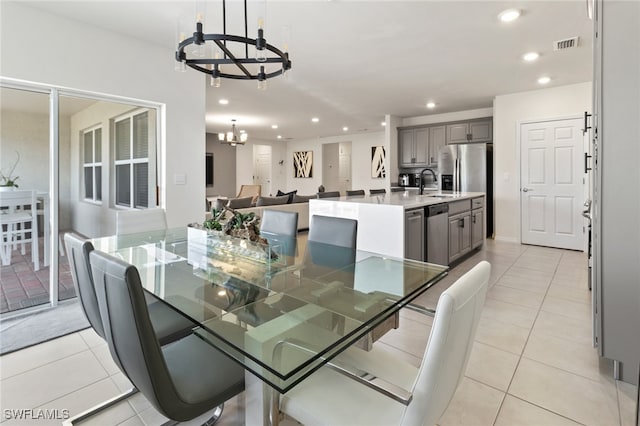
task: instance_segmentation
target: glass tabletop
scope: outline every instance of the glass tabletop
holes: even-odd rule
[[[94,239],[95,248],[121,258],[137,267],[144,287],[198,323],[194,333],[226,353],[280,392],[286,392],[333,357],[364,336],[446,275],[448,267],[311,242],[307,242],[303,257],[295,257],[295,242],[272,235],[265,242],[255,243],[214,233],[199,233],[186,227],[164,231]]]

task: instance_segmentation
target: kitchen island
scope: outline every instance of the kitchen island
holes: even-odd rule
[[[309,208],[310,217],[315,214],[327,216],[349,218],[358,220],[357,248],[394,257],[428,260],[423,252],[418,252],[421,247],[426,247],[426,223],[424,213],[425,207],[445,203],[449,204],[449,226],[436,242],[446,246],[450,263],[484,242],[485,222],[483,211],[485,194],[481,192],[429,192],[421,195],[408,191],[376,195],[318,199],[310,199]],[[415,213],[416,220],[409,219]]]

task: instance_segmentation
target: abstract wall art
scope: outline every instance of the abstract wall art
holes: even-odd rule
[[[313,178],[313,151],[298,151],[293,153],[294,173],[294,178]]]
[[[371,149],[371,177],[380,179],[386,177],[386,151],[384,146],[372,146]]]

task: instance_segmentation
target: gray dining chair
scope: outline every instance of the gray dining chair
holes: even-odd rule
[[[90,253],[94,251],[94,247],[90,241],[82,238],[78,234],[66,233],[64,237],[73,282],[82,308],[91,326],[101,338],[105,338],[104,328],[100,316],[97,300],[95,287],[90,267],[89,260]],[[144,292],[156,337],[161,345],[169,343],[190,334],[192,329],[197,324],[168,306],[151,293]]]
[[[382,188],[383,189],[369,189],[370,195],[382,194],[386,194],[386,189]]]
[[[363,190],[346,190],[346,195],[349,196],[363,196],[365,195],[365,191]]]
[[[260,227],[261,235],[273,244],[278,244],[282,245],[282,253],[288,256],[295,256],[297,248],[298,222],[298,212],[292,212],[269,209],[265,209],[262,214]]]
[[[353,347],[336,357],[330,367],[324,367],[281,397],[280,410],[303,424],[317,424],[336,425],[345,423],[363,425],[434,425],[446,410],[465,373],[485,299],[490,273],[490,263],[482,261],[459,279],[439,297],[428,343],[421,365],[418,369],[375,345],[369,352]],[[410,391],[406,393],[392,392],[398,387]],[[337,364],[342,366],[341,374],[334,369]],[[384,388],[375,383],[391,385]],[[349,377],[349,370],[355,375]]]
[[[344,218],[323,216],[319,215],[314,215],[311,217],[308,235],[308,241],[355,249],[357,240],[357,220]]]
[[[90,255],[91,268],[95,283],[99,308],[108,346],[112,357],[123,373],[161,415],[175,421],[188,421],[216,408],[215,416],[208,423],[215,422],[221,413],[224,402],[244,391],[244,368],[220,351],[193,334],[161,347],[156,338],[137,268],[104,252],[94,251]],[[229,327],[237,328],[237,339],[243,339],[244,329],[228,322]]]
[[[148,208],[150,209],[132,210],[121,210],[116,213],[116,235],[120,235],[153,231],[159,231],[167,229],[167,224],[165,210],[160,208]]]
[[[318,192],[317,194],[317,198],[321,199],[324,198],[335,198],[340,197],[340,192],[338,191],[331,191],[327,192]]]

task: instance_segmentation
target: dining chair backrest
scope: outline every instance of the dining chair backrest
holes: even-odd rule
[[[363,190],[346,190],[346,195],[349,196],[363,196],[365,195],[365,191]]]
[[[340,197],[340,192],[338,191],[327,191],[323,192],[318,192],[317,194],[317,198],[321,199],[322,198],[335,198]]]
[[[116,235],[121,235],[144,232],[166,230],[167,226],[165,210],[160,208],[149,208],[151,209],[133,210],[126,210],[118,211],[116,215]]]
[[[262,213],[260,230],[261,235],[271,243],[280,245],[283,254],[292,257],[296,255],[297,247],[298,223],[298,212],[293,212],[268,209],[264,209]]]
[[[34,270],[39,270],[39,257],[37,209],[37,194],[35,190],[15,190],[13,191],[0,191],[0,207],[3,211],[0,215],[0,255],[3,264],[10,264],[12,245],[19,242],[23,245],[23,254],[25,253],[24,246],[24,242],[30,242],[32,249],[31,255],[34,266]],[[29,223],[31,228],[27,229],[25,225]],[[30,234],[28,239],[25,234]]]
[[[386,194],[386,189],[382,188],[383,189],[369,189],[370,195],[379,194]]]
[[[93,244],[88,240],[83,239],[78,235],[71,233],[64,234],[64,240],[72,278],[81,306],[90,324],[100,337],[105,338],[104,328],[102,322],[99,309],[89,261],[89,255],[94,249]]]
[[[486,296],[491,267],[488,262],[482,261],[460,278],[448,289],[439,298],[429,340],[414,389],[412,401],[406,409],[402,419],[401,425],[434,425],[445,411],[464,375],[473,344],[476,331]]]
[[[357,220],[344,218],[312,215],[310,222],[308,237],[308,241],[310,241],[355,249],[357,238]]]
[[[242,198],[250,196],[252,197],[254,201],[261,195],[261,185],[257,184],[252,184],[250,185],[241,185],[241,187],[239,191],[237,196],[234,198]]]

